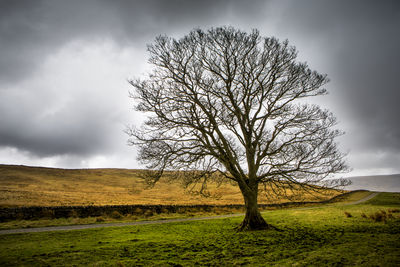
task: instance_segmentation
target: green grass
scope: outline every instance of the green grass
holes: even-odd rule
[[[234,218],[204,221],[96,229],[73,231],[4,235],[0,236],[0,266],[11,266],[19,265],[31,266],[56,265],[125,266],[180,266],[206,265],[217,266],[248,265],[257,266],[341,266],[345,265],[358,266],[400,266],[400,213],[393,213],[394,217],[384,222],[376,222],[368,218],[360,217],[363,213],[368,215],[379,211],[400,208],[399,194],[381,194],[365,204],[344,206],[332,205],[310,209],[291,209],[270,211],[262,213],[266,220],[281,230],[242,232],[237,233],[233,229],[242,218]],[[344,212],[350,213],[353,217],[347,217]]]
[[[379,206],[400,206],[400,194],[398,193],[380,193],[378,196],[366,202],[369,204]]]
[[[357,190],[359,191],[354,191],[347,193],[339,195],[335,198],[333,199],[333,203],[340,202],[340,204],[347,203],[351,203],[357,201],[366,197],[370,195],[372,192],[365,190]]]
[[[80,225],[87,224],[112,223],[120,223],[138,221],[148,221],[173,219],[177,219],[197,217],[202,217],[226,214],[239,213],[243,212],[236,209],[234,210],[223,210],[220,212],[201,212],[179,213],[169,213],[153,214],[152,216],[138,215],[133,215],[129,214],[125,216],[121,215],[121,218],[113,218],[107,215],[96,217],[77,218],[73,217],[66,218],[50,219],[24,220],[14,220],[0,223],[0,230],[11,229],[28,228],[32,228],[54,226]]]

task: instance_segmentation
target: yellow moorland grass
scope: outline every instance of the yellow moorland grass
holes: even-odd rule
[[[212,194],[220,197],[216,198],[207,198],[188,193],[183,187],[181,183],[176,181],[172,182],[162,178],[154,187],[149,188],[143,179],[139,178],[141,170],[115,169],[63,169],[6,165],[0,165],[0,207],[31,206],[60,206],[93,205],[107,205],[160,204],[187,205],[210,204],[222,205],[231,204],[243,204],[243,198],[238,188],[228,183],[218,186],[212,183],[209,187]],[[301,201],[317,201],[330,198],[342,192],[333,190],[321,195],[303,194],[294,200]],[[275,198],[266,198],[264,193],[260,193],[259,203],[281,203],[289,200]]]

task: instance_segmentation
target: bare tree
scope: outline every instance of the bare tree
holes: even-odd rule
[[[203,31],[197,28],[179,40],[163,36],[157,37],[154,43],[148,46],[150,57],[149,61],[154,67],[146,79],[130,81],[135,89],[130,95],[138,100],[137,110],[148,113],[148,119],[140,129],[129,128],[130,144],[139,146],[139,159],[148,166],[151,180],[156,183],[165,170],[176,170],[185,173],[187,183],[201,183],[201,191],[205,192],[207,182],[215,178],[222,178],[235,182],[243,194],[247,214],[238,229],[263,229],[269,227],[258,210],[257,200],[260,188],[270,188],[277,193],[293,188],[312,191],[327,187],[321,181],[332,174],[344,171],[347,167],[334,139],[343,133],[333,128],[337,121],[330,112],[314,105],[304,103],[303,98],[327,94],[321,87],[328,82],[327,77],[309,69],[306,63],[298,63],[296,59],[297,53],[295,48],[274,38],[262,38],[257,30],[247,33],[226,26]]]

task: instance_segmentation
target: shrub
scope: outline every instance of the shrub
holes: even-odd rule
[[[400,209],[389,209],[388,212],[391,213],[400,213]]]
[[[78,212],[74,209],[70,211],[68,215],[68,217],[75,218],[79,217]]]
[[[144,216],[146,217],[150,217],[153,216],[153,211],[151,210],[147,210],[144,212]]]
[[[351,218],[349,217],[353,217],[350,213],[345,211],[344,213],[346,217]]]
[[[376,222],[380,222],[385,221],[386,223],[386,213],[381,213],[383,212],[379,211],[372,214],[368,217],[371,217],[369,218]]]
[[[97,217],[96,220],[96,222],[103,222],[106,220],[102,217]]]
[[[186,213],[186,208],[182,207],[178,207],[177,209],[177,213],[179,214],[183,214]]]
[[[169,212],[169,210],[165,208],[162,208],[161,211],[161,213],[168,214]]]
[[[119,219],[123,217],[118,211],[114,210],[110,215],[111,218],[115,219]]]
[[[55,216],[54,210],[48,209],[43,209],[41,212],[40,217],[50,219],[54,218]]]
[[[141,215],[143,214],[143,210],[141,208],[137,208],[134,210],[134,214]]]
[[[392,214],[393,212],[394,211],[389,209],[388,211],[383,210],[375,212],[376,213],[371,214],[368,216],[363,213],[361,216],[364,218],[368,218],[376,222],[387,222],[387,220],[392,219],[396,219],[396,217]]]
[[[21,220],[25,219],[25,216],[23,212],[19,212],[15,215],[15,219],[17,220]]]
[[[130,220],[135,221],[139,218],[138,217],[133,215],[130,215],[129,218]]]

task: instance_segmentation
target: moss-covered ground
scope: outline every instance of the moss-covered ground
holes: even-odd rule
[[[269,211],[262,213],[266,220],[281,230],[238,232],[233,230],[242,218],[235,218],[190,222],[106,228],[70,231],[4,235],[0,236],[0,266],[57,266],[62,265],[72,266],[76,265],[105,266],[190,266],[197,265],[220,266],[245,265],[260,266],[400,266],[400,194],[392,193],[382,193],[373,199],[363,204],[346,206],[338,204],[309,209],[290,209]],[[373,215],[378,213],[382,215],[379,220]]]

